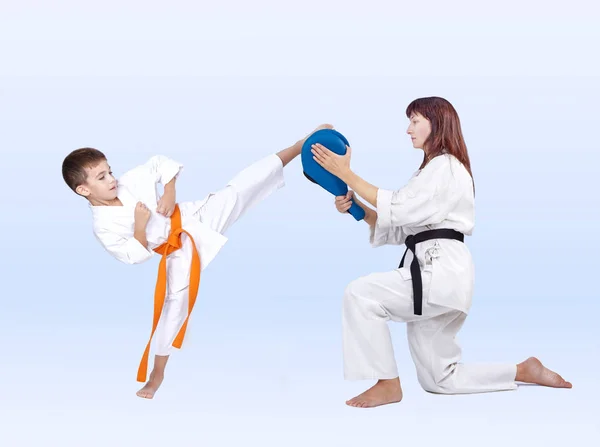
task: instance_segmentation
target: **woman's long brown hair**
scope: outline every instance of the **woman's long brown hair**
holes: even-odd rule
[[[421,170],[433,158],[443,153],[447,153],[452,155],[458,159],[465,167],[473,179],[468,151],[462,133],[459,116],[451,103],[444,99],[439,97],[426,97],[417,99],[410,103],[406,110],[406,114],[409,119],[413,113],[417,113],[423,116],[430,122],[431,128],[431,132],[424,145],[426,149],[425,156],[420,168]]]

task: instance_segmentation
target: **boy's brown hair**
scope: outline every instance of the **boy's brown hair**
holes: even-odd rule
[[[92,168],[102,161],[106,160],[105,155],[100,151],[96,149],[87,147],[74,150],[64,159],[62,166],[62,172],[63,178],[67,185],[75,192],[77,187],[85,183],[87,178],[86,168]]]

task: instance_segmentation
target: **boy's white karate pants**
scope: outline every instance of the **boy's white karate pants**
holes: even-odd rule
[[[422,315],[413,315],[412,282],[403,279],[398,270],[371,274],[352,281],[346,288],[343,299],[343,336],[344,376],[347,380],[370,379],[390,379],[399,377],[387,321],[406,322],[409,347],[415,365],[419,383],[427,392],[448,394],[487,392],[515,389],[516,364],[460,364],[461,350],[456,337],[466,318],[466,314],[460,311],[427,303],[424,294]]]
[[[248,166],[231,179],[224,188],[210,194],[201,209],[196,213],[196,217],[213,230],[223,234],[242,216],[248,211],[276,191],[284,186],[283,167],[282,161],[276,154],[272,154]],[[155,337],[155,344],[156,354],[161,356],[170,355],[173,349],[172,344],[184,322],[187,314],[189,299],[189,287],[180,290],[168,292]]]
[[[231,179],[224,188],[215,193],[211,193],[207,201],[198,213],[200,220],[219,233],[224,234],[242,215],[276,191],[284,186],[283,167],[283,162],[276,154],[272,154],[248,166]]]

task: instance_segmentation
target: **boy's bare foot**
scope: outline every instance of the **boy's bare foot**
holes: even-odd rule
[[[400,402],[403,396],[399,378],[391,379],[380,380],[372,387],[361,394],[346,402],[347,405],[355,407],[366,408],[374,407],[382,405]]]
[[[313,133],[320,130],[327,129],[334,129],[334,126],[326,123],[319,126],[311,133]]]
[[[330,124],[323,124],[319,126],[305,137],[301,140],[297,142],[297,145],[301,148],[305,141],[314,133],[320,130],[327,129],[334,129],[334,126]]]
[[[297,141],[294,145],[280,151],[276,154],[282,161],[284,167],[295,158],[301,154],[302,147],[307,138],[315,132],[319,130],[326,129],[333,129],[333,126],[329,124],[324,124],[319,126],[312,132],[302,139]]]
[[[140,397],[148,399],[152,399],[154,395],[160,386],[164,378],[164,374],[158,374],[153,371],[150,375],[150,377],[148,381],[143,388],[142,388],[135,394]]]
[[[515,381],[537,384],[539,385],[558,388],[572,388],[572,384],[566,381],[558,374],[548,369],[535,357],[531,357],[517,365],[517,373]]]

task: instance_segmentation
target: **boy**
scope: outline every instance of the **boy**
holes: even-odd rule
[[[127,172],[117,181],[112,175],[111,168],[102,152],[91,148],[76,149],[64,159],[62,169],[63,177],[68,186],[76,193],[86,198],[92,211],[94,235],[107,251],[117,259],[127,264],[135,264],[147,261],[156,253],[162,255],[155,292],[154,315],[152,331],[138,371],[138,381],[145,382],[150,343],[156,330],[156,352],[154,366],[147,384],[136,393],[139,397],[152,399],[163,380],[166,364],[173,347],[180,348],[195,300],[201,271],[211,262],[227,240],[224,234],[244,213],[284,185],[283,167],[301,153],[302,144],[309,135],[288,148],[259,160],[240,172],[221,189],[198,201],[176,203],[175,183],[184,166],[164,156],[154,156],[146,163]],[[161,198],[157,192],[157,182],[165,187]],[[326,124],[318,127],[315,131],[333,126]]]

